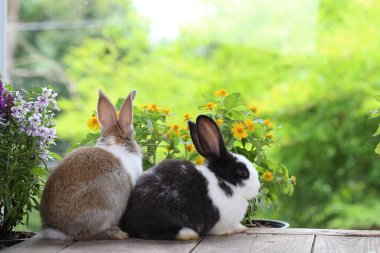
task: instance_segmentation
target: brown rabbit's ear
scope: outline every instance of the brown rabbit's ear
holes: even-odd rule
[[[135,98],[136,94],[136,90],[132,90],[131,92],[125,100],[120,109],[119,120],[119,124],[120,128],[125,132],[123,133],[129,134],[133,132],[133,99]]]
[[[99,122],[102,127],[103,130],[108,129],[117,125],[117,120],[116,111],[114,106],[107,97],[103,94],[101,90],[99,88],[99,94],[97,110],[98,110],[98,116]]]
[[[227,151],[222,135],[219,128],[212,118],[205,115],[198,116],[196,121],[198,141],[203,153],[205,153],[201,155],[207,158],[210,157],[215,157],[217,158],[223,156]]]

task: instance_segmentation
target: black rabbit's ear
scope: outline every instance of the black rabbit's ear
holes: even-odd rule
[[[195,123],[191,121],[188,121],[189,128],[192,141],[198,153],[204,157],[206,157],[206,155],[200,143],[198,136],[197,127]]]
[[[117,125],[117,121],[116,112],[115,108],[108,98],[104,95],[100,89],[99,90],[99,95],[97,108],[98,114],[98,118],[103,130],[108,129]]]
[[[227,152],[227,150],[221,133],[219,128],[213,119],[205,115],[198,116],[196,121],[198,141],[203,152],[201,155],[207,158],[212,157],[216,157],[216,158],[220,157]],[[199,153],[198,149],[197,150]]]

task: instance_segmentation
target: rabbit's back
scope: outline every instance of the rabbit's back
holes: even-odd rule
[[[218,211],[213,204],[208,194],[208,183],[205,177],[196,169],[194,164],[186,161],[174,160],[165,160],[149,171],[140,177],[132,194],[126,213],[123,217],[120,225],[123,230],[128,232],[131,237],[135,237],[155,239],[169,239],[174,237],[182,227],[188,227],[200,234],[205,234],[218,221],[219,217]]]
[[[79,148],[66,156],[48,179],[41,200],[41,217],[44,228],[55,228],[69,235],[77,235],[73,237],[80,238],[81,234],[88,235],[92,231],[96,231],[98,227],[106,227],[113,223],[117,223],[127,203],[131,189],[130,177],[118,158],[103,149],[95,147]]]

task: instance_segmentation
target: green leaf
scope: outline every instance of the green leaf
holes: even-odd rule
[[[50,150],[49,155],[50,155],[54,158],[59,161],[62,160],[62,157],[58,154],[54,152],[51,152]]]
[[[231,94],[225,98],[223,104],[226,110],[228,111],[242,104],[243,101],[242,100],[240,93],[233,93]]]
[[[376,153],[380,155],[380,143],[378,144],[377,145],[375,151]]]
[[[37,176],[42,176],[47,175],[47,171],[42,167],[35,167],[30,170],[31,175],[35,176],[39,177]]]

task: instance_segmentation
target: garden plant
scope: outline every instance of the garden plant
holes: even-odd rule
[[[262,119],[259,114],[257,106],[245,103],[239,93],[229,93],[225,90],[221,89],[206,97],[205,103],[197,107],[202,113],[211,117],[218,123],[228,149],[235,153],[242,154],[257,166],[262,186],[262,191],[258,200],[251,200],[244,223],[252,223],[255,209],[261,204],[275,206],[281,194],[292,195],[296,181],[296,176],[289,176],[288,169],[283,165],[271,160],[268,155],[268,149],[276,143],[274,132],[276,128],[269,119]],[[143,162],[144,170],[148,170],[162,160],[171,158],[186,159],[199,165],[204,163],[204,158],[197,153],[190,137],[187,121],[195,119],[197,115],[184,114],[181,120],[176,123],[169,123],[174,113],[167,108],[161,107],[156,104],[149,104],[134,108],[135,137],[144,151],[144,157]],[[92,145],[100,135],[100,126],[96,114],[93,114],[86,123],[91,130],[83,140],[72,147],[73,148],[84,145]],[[123,100],[121,97],[116,104],[116,108],[119,108]]]
[[[47,88],[40,88],[25,92],[14,91],[12,85],[4,83],[0,79],[0,168],[1,172],[0,183],[0,238],[3,239],[9,237],[13,228],[17,225],[23,223],[23,219],[26,214],[26,222],[28,222],[29,212],[34,208],[38,209],[39,203],[39,199],[47,171],[47,161],[51,160],[55,154],[49,151],[49,147],[53,144],[56,137],[56,133],[54,127],[54,120],[55,112],[59,110],[57,106],[56,99],[57,94],[51,89]]]

